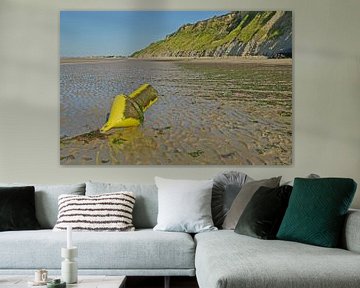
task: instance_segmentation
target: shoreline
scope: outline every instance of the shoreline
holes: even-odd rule
[[[228,56],[224,57],[162,57],[140,58],[126,57],[112,58],[108,58],[80,57],[68,57],[60,58],[60,65],[73,64],[89,64],[106,63],[126,61],[141,61],[168,62],[175,61],[191,63],[220,63],[243,64],[248,64],[252,63],[263,64],[291,65],[292,65],[292,58],[283,58],[279,59],[275,58],[269,58],[262,56]]]

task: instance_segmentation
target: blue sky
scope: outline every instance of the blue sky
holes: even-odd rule
[[[188,23],[192,23],[218,15],[226,14],[229,11],[60,11],[60,53],[61,57],[120,55],[127,56],[138,50],[143,48],[151,43],[164,38],[167,35],[175,31],[182,25]]]

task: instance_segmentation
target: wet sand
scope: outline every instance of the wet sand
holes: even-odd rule
[[[116,164],[126,165],[147,164],[181,164],[194,165],[198,164],[219,165],[291,165],[292,147],[292,94],[291,59],[214,59],[186,59],[175,61],[168,59],[156,60],[100,59],[90,62],[85,59],[78,59],[61,65],[61,125],[60,154],[61,164],[107,165]],[[144,82],[152,84],[160,93],[159,100],[146,111],[144,125],[137,127],[115,129],[101,135],[97,130],[104,124],[106,115],[110,108],[113,96],[122,93],[128,94]]]

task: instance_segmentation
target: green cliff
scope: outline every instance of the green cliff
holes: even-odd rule
[[[186,24],[181,27],[175,32],[169,35],[164,39],[151,44],[143,49],[136,52],[130,56],[140,58],[163,57],[213,57],[236,56],[254,56],[277,57],[292,57],[292,15],[291,11],[248,11],[244,12],[236,11],[224,15],[215,17],[192,24]]]

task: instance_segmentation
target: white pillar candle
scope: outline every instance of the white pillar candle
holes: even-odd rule
[[[67,247],[68,249],[72,248],[72,226],[68,225],[70,226],[67,226]]]

